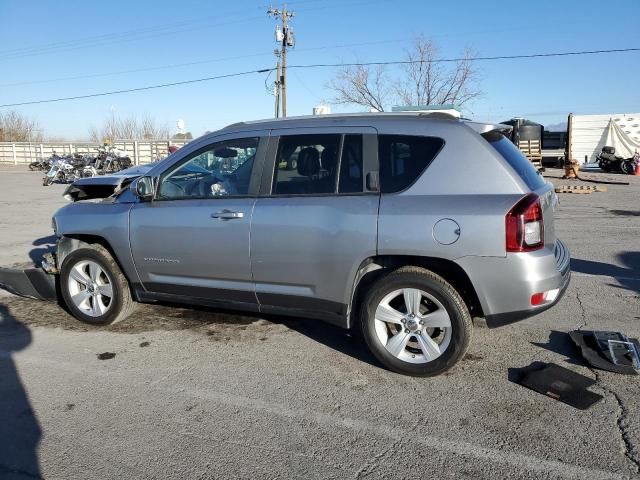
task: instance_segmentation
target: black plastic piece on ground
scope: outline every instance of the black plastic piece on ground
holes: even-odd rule
[[[8,291],[16,295],[42,300],[55,300],[57,296],[55,282],[55,276],[47,273],[43,270],[38,268],[19,269],[15,269],[0,267],[0,288]]]
[[[621,344],[613,344],[612,348],[616,357],[618,364],[614,362],[609,349],[608,340],[625,341],[629,341],[635,344],[636,351],[640,351],[640,346],[637,339],[629,339],[619,332],[599,331],[574,331],[569,333],[570,337],[575,344],[580,348],[583,358],[592,366],[599,369],[627,375],[638,375],[638,371],[633,367],[633,360],[627,348]]]
[[[542,367],[534,370],[524,369],[528,371],[518,379],[514,379],[515,383],[519,384],[576,408],[583,410],[587,409],[604,397],[600,395],[592,392],[586,389],[595,383],[595,380],[552,363],[548,364],[543,364],[537,363]]]

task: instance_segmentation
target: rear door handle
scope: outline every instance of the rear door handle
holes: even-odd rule
[[[239,212],[228,210],[224,209],[226,210],[219,211],[211,214],[211,218],[228,219],[236,219],[245,217],[243,212]]]

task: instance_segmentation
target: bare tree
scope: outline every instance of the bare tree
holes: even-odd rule
[[[356,66],[354,67],[346,67],[338,72],[336,78],[330,82],[329,87],[337,94],[333,102],[343,104],[355,104],[367,107],[382,112],[390,93],[390,82],[383,66],[372,68],[368,66]]]
[[[38,128],[37,122],[15,111],[10,111],[6,113],[0,113],[0,141],[22,142],[35,141],[42,141],[42,135]]]
[[[477,87],[478,76],[473,64],[474,52],[469,49],[465,50],[463,58],[455,63],[451,62],[446,64],[438,62],[438,48],[430,39],[420,36],[415,39],[411,50],[406,51],[408,64],[403,65],[404,76],[394,83],[396,93],[401,101],[406,105],[453,104],[461,106],[482,94]],[[452,67],[447,68],[447,65],[454,63]]]
[[[412,46],[406,53],[407,63],[401,67],[401,75],[390,81],[381,66],[374,67],[366,66],[348,67],[339,71],[334,80],[329,83],[329,87],[337,94],[333,102],[345,104],[353,104],[374,108],[379,111],[384,111],[384,107],[391,101],[407,105],[454,104],[459,107],[482,94],[478,87],[479,77],[473,62],[475,54],[468,48],[460,61],[441,63],[438,58],[438,49],[434,42],[422,36],[415,38]]]
[[[112,117],[107,118],[101,127],[91,126],[88,131],[90,139],[98,144],[108,140],[112,142],[119,139],[170,139],[170,131],[168,126],[160,124],[148,115],[139,120],[134,116],[122,118]]]

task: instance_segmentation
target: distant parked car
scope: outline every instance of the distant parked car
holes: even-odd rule
[[[78,201],[60,209],[52,219],[58,242],[56,257],[46,268],[59,274],[63,300],[76,318],[95,326],[125,320],[137,302],[169,301],[320,319],[345,328],[358,328],[374,356],[389,369],[405,374],[423,376],[441,374],[462,358],[472,337],[472,316],[485,317],[490,328],[544,312],[560,299],[570,280],[569,251],[555,235],[553,213],[556,198],[554,191],[516,147],[500,133],[509,127],[417,114],[365,114],[277,120],[236,124],[193,141],[104,200]]]

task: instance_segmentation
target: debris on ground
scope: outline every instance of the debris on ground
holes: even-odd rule
[[[640,368],[640,345],[637,339],[630,339],[621,332],[605,331],[586,331],[580,330],[569,333],[571,340],[578,346],[585,361],[595,368],[621,374],[632,375],[637,375]]]
[[[97,358],[100,360],[107,360],[115,358],[116,354],[111,352],[106,352],[98,354],[97,353]]]
[[[604,397],[586,389],[596,383],[595,380],[552,363],[542,364],[540,368],[532,370],[527,367],[528,371],[514,382],[578,409],[585,410],[589,408]],[[534,367],[533,363],[530,367]]]
[[[607,192],[607,187],[602,186],[598,185],[594,186],[588,185],[565,185],[563,186],[555,187],[555,193],[568,193],[585,194],[589,194],[595,192]]]
[[[146,341],[144,341],[139,344],[139,347],[148,347],[150,344],[150,342]]]

